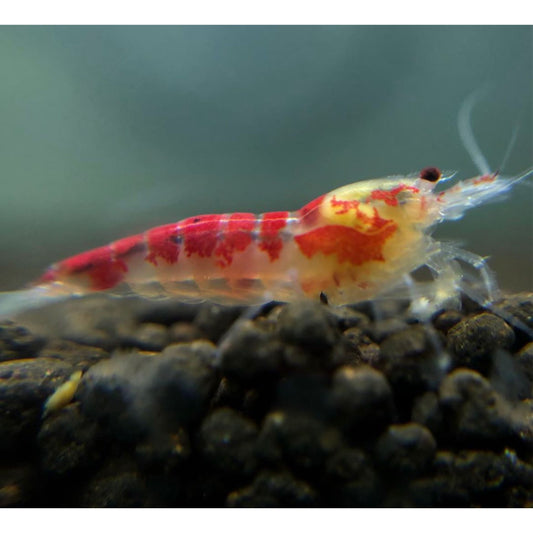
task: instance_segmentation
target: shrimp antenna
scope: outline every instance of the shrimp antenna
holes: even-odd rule
[[[475,139],[472,129],[471,119],[472,109],[479,99],[482,92],[486,92],[484,87],[475,91],[467,97],[460,109],[458,116],[458,126],[459,134],[465,148],[476,166],[482,175],[491,174],[490,167],[480,148]]]
[[[499,168],[499,169],[502,173],[505,166],[517,139],[517,135],[519,130],[519,125],[518,123],[514,126],[512,135],[507,147],[501,164]]]

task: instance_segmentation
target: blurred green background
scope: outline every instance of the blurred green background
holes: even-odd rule
[[[457,114],[466,97],[481,86],[488,88],[474,109],[472,122],[476,137],[493,169],[500,165],[515,126],[520,125],[517,140],[504,172],[511,175],[533,166],[533,36],[532,27],[371,27],[0,27],[0,219],[0,290],[16,289],[39,274],[51,262],[129,234],[199,213],[295,209],[326,191],[357,180],[415,171],[429,165],[458,171],[462,179],[478,173],[458,138]],[[530,183],[515,190],[507,201],[480,207],[459,221],[440,226],[436,233],[441,238],[462,240],[468,249],[491,258],[490,263],[503,287],[512,290],[533,289],[533,187]]]

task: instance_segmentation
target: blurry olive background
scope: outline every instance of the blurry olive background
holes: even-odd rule
[[[457,114],[467,95],[482,87],[487,88],[473,111],[473,129],[493,169],[500,165],[516,123],[519,127],[517,141],[504,170],[511,175],[533,166],[533,50],[532,27],[286,27],[0,27],[0,246],[0,290],[15,289],[39,275],[48,263],[132,233],[199,213],[296,209],[319,194],[359,179],[416,171],[429,165],[456,170],[463,179],[477,173],[457,134]],[[437,237],[463,240],[467,249],[492,258],[490,262],[504,289],[533,289],[533,178],[528,185],[517,188],[506,202],[490,204],[469,213],[464,219],[438,228]]]

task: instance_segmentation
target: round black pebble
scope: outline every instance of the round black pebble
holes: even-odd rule
[[[325,468],[326,478],[330,480],[331,488],[326,499],[331,506],[338,507],[367,507],[376,505],[379,501],[380,491],[379,479],[368,454],[357,448],[342,448],[329,458]]]
[[[380,372],[368,366],[355,367],[345,366],[338,369],[333,375],[331,395],[333,407],[341,424],[356,438],[359,432],[363,437],[370,430],[380,429],[392,420],[394,410],[392,390],[385,376]]]
[[[436,442],[430,431],[422,425],[414,423],[408,423],[401,425],[391,425],[379,439],[376,448],[376,459],[382,468],[394,474],[408,477],[422,475],[429,467],[436,453]]]
[[[226,502],[229,507],[311,507],[317,498],[315,491],[305,482],[295,478],[287,471],[278,472],[264,471],[257,475],[252,485],[243,488],[231,493],[228,497]]]
[[[139,441],[148,433],[161,432],[171,432],[197,421],[204,413],[218,382],[215,369],[209,364],[214,358],[214,346],[207,342],[198,341],[188,344],[170,345],[159,356],[151,356],[132,353],[120,355],[94,365],[84,376],[78,394],[82,409],[85,414],[100,421],[112,431],[115,439],[125,441]]]
[[[196,421],[203,415],[218,384],[218,378],[214,369],[215,359],[215,350],[213,345],[205,341],[196,341],[189,344],[180,344],[168,346],[159,356],[152,358],[152,366],[148,369],[150,378],[147,383],[146,392],[147,400],[155,405],[153,415],[158,415],[167,429],[174,430],[183,425],[187,425]]]
[[[490,313],[484,313],[462,320],[448,331],[448,340],[450,347],[455,355],[456,366],[465,366],[485,373],[489,368],[493,351],[498,348],[509,350],[513,345],[515,338],[513,330],[504,320]]]
[[[341,436],[336,428],[328,426],[313,416],[304,413],[276,411],[269,414],[264,420],[258,442],[258,454],[265,463],[278,466],[285,464],[297,472],[309,472],[316,471],[322,467],[328,456],[335,452],[341,445]]]
[[[96,420],[111,431],[114,439],[121,441],[136,441],[148,430],[149,422],[137,408],[145,403],[145,382],[148,378],[146,372],[151,362],[151,357],[133,353],[126,355],[121,355],[96,364],[84,375],[76,394],[79,400],[82,413],[91,419]]]
[[[257,464],[255,454],[255,447],[258,434],[258,429],[254,422],[242,416],[230,408],[223,407],[214,411],[205,418],[199,432],[200,450],[207,461],[213,468],[229,477],[238,479],[248,477],[255,471]]]
[[[466,369],[457,369],[447,376],[443,381],[439,391],[440,402],[446,425],[448,429],[447,434],[457,444],[487,448],[497,448],[505,443],[509,445],[517,445],[531,447],[533,443],[533,428],[531,424],[531,415],[525,406],[517,405],[507,401],[491,387],[490,383],[477,372]]]
[[[419,325],[412,325],[403,330],[393,334],[385,339],[380,347],[380,353],[377,366],[387,377],[397,395],[404,397],[411,397],[421,392],[437,388],[448,367],[448,356],[438,345],[438,339],[431,339],[432,332],[427,330],[425,326]]]
[[[282,360],[283,346],[273,335],[263,330],[251,321],[241,321],[223,342],[220,348],[220,368],[224,376],[242,383],[249,384],[271,379],[277,375]]]
[[[335,319],[329,315],[323,305],[306,302],[300,302],[287,305],[281,310],[277,324],[277,328],[280,336],[285,342],[303,347],[312,352],[322,354],[332,348],[338,338],[338,334],[333,326]]]

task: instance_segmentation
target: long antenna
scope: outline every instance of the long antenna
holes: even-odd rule
[[[482,175],[491,174],[490,167],[475,139],[472,129],[471,118],[472,109],[479,99],[482,93],[486,91],[485,87],[475,91],[467,97],[460,109],[458,116],[458,126],[459,134],[465,148],[476,166]]]
[[[499,168],[499,169],[503,174],[503,170],[505,166],[517,139],[517,135],[519,130],[519,126],[517,123],[513,129],[512,137],[507,147],[501,164]]]

